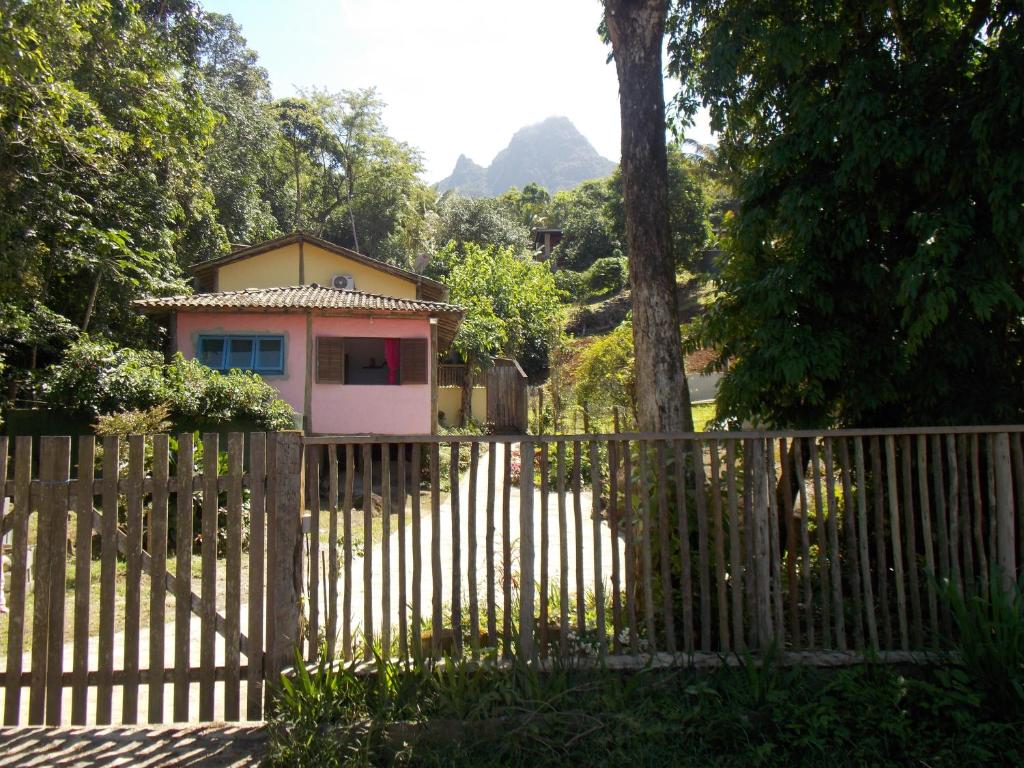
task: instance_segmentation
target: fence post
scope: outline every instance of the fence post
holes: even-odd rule
[[[520,619],[520,652],[523,659],[531,660],[534,655],[534,522],[533,505],[534,499],[534,450],[532,442],[523,441],[520,445]]]
[[[774,640],[770,579],[769,540],[769,495],[768,478],[765,468],[765,442],[762,437],[752,440],[751,460],[752,480],[752,508],[754,519],[753,539],[754,551],[754,579],[757,637],[757,645],[762,650],[766,650]]]
[[[302,433],[297,431],[268,434],[267,552],[267,622],[265,667],[268,693],[277,688],[281,671],[294,663],[296,649],[300,644],[300,601],[302,593],[301,524],[304,486],[302,452]]]
[[[1014,514],[1014,499],[1011,466],[1009,435],[1001,432],[994,437],[996,479],[997,557],[1003,588],[1009,594],[1016,582]]]

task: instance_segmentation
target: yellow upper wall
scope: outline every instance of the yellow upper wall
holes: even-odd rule
[[[305,280],[300,280],[300,243],[290,243],[280,248],[226,264],[218,269],[217,291],[228,291],[318,283],[329,287],[333,276],[339,274],[352,275],[355,280],[355,288],[360,291],[400,298],[417,298],[417,287],[414,281],[399,277],[346,257],[326,250],[307,242],[302,245]]]

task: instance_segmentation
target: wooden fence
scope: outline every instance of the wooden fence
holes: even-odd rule
[[[0,439],[3,495],[14,499],[0,525],[11,537],[10,613],[0,623],[7,636],[0,672],[4,723],[94,723],[261,718],[269,685],[292,660],[297,645],[312,659],[323,644],[338,659],[456,655],[591,656],[722,653],[768,648],[882,653],[947,648],[957,631],[943,591],[984,596],[1017,580],[1024,557],[1024,427],[916,430],[654,435],[310,437],[296,433],[206,436],[196,445],[192,435],[71,440],[67,437]]]
[[[191,433],[176,436],[77,438],[73,473],[69,437],[16,438],[11,463],[7,438],[0,437],[3,496],[14,498],[10,511],[0,522],[0,533],[10,533],[11,568],[6,626],[7,639],[0,668],[4,725],[133,722],[140,720],[140,688],[145,686],[145,720],[151,722],[229,719],[255,718],[262,716],[265,679],[274,681],[297,639],[298,596],[291,576],[298,547],[300,436],[252,434],[231,433],[223,452],[217,434],[206,434],[197,446]]]
[[[319,536],[310,545],[308,654],[313,655],[322,636],[331,652],[347,659],[381,653],[401,656],[498,653],[596,655],[648,652],[716,654],[769,647],[811,651],[911,651],[945,648],[956,635],[944,589],[987,596],[996,577],[1008,589],[1024,559],[1024,458],[1019,427],[987,429],[627,435],[501,437],[307,438],[309,471],[322,474],[326,553],[318,554]],[[364,498],[380,487],[378,544],[353,553],[349,533],[359,484]],[[371,504],[362,510],[364,532],[377,520]]]

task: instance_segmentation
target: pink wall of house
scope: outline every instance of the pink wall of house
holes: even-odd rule
[[[432,429],[431,385],[353,385],[319,384],[314,381],[312,388],[312,421],[309,431],[320,433],[349,434],[428,434]],[[299,415],[303,412],[306,368],[306,319],[304,314],[228,313],[194,313],[178,312],[176,334],[178,351],[190,359],[197,356],[200,335],[233,334],[276,334],[285,336],[285,367],[283,376],[264,375]],[[313,336],[367,337],[374,338],[430,338],[430,324],[427,318],[369,318],[313,316]],[[428,354],[429,366],[435,365],[435,354]]]

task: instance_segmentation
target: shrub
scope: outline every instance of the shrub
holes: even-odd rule
[[[606,296],[621,291],[628,282],[628,260],[621,256],[614,256],[597,259],[585,274],[588,289],[592,297]]]
[[[586,298],[586,282],[584,278],[584,274],[568,269],[559,269],[554,275],[555,283],[556,287],[568,297],[572,302],[583,302]]]
[[[294,424],[294,415],[289,405],[280,399],[275,389],[254,373],[237,371],[221,374],[178,354],[166,365],[159,353],[118,347],[110,343],[84,339],[70,346],[63,361],[49,368],[43,392],[43,399],[51,405],[73,414],[95,418],[105,415],[148,410],[165,405],[170,418],[179,428],[184,424],[227,422],[234,419],[248,420],[267,430],[287,429]]]

